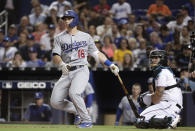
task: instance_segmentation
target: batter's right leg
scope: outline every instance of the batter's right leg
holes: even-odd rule
[[[56,109],[62,110],[67,112],[72,113],[76,115],[77,113],[76,109],[75,108],[75,107],[71,101],[67,100],[67,98],[69,90],[70,82],[68,76],[62,76],[56,83],[53,89],[50,101],[52,107]]]

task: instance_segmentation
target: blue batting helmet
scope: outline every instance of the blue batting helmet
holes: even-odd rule
[[[79,23],[79,18],[77,14],[74,10],[68,10],[66,11],[65,12],[63,18],[68,17],[73,17],[73,21],[68,25],[73,28],[74,27],[78,25]]]

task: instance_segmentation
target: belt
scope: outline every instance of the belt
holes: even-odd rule
[[[84,67],[84,65],[77,65],[75,66],[71,66],[69,69],[69,71],[73,71],[80,68]]]

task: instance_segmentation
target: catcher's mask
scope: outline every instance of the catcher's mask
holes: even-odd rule
[[[150,69],[152,69],[152,71],[155,67],[162,66],[167,66],[168,64],[168,60],[166,51],[162,50],[152,50],[150,53],[149,57],[149,61]],[[157,60],[156,61],[152,59],[157,59],[159,58],[159,61]]]

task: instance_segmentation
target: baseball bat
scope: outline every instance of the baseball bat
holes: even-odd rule
[[[134,103],[133,102],[133,101],[130,96],[126,88],[125,87],[125,86],[120,76],[119,75],[118,73],[117,76],[121,85],[124,92],[127,97],[129,103],[136,117],[136,118],[140,118],[140,116]]]

